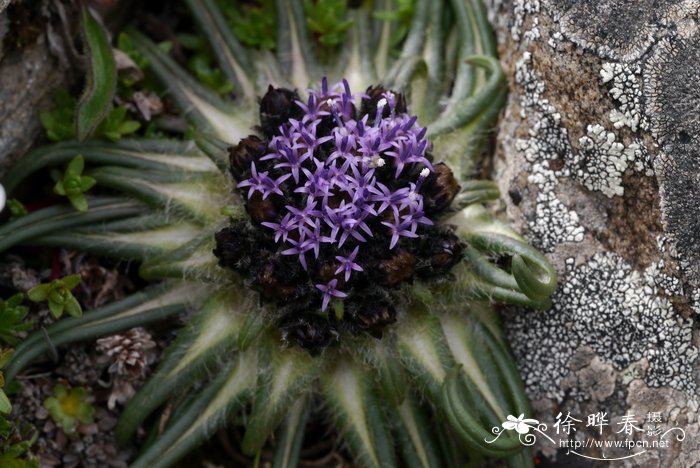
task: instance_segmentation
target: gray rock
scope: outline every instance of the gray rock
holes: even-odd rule
[[[488,6],[498,35],[502,59],[512,90],[498,136],[498,151],[494,175],[506,196],[506,214],[534,245],[545,251],[558,270],[560,283],[550,311],[512,310],[505,312],[507,331],[538,420],[552,424],[560,411],[582,420],[572,438],[612,440],[624,415],[634,414],[641,429],[650,429],[649,414],[659,413],[664,431],[676,426],[686,431],[684,440],[676,440],[677,431],[669,432],[670,448],[649,448],[646,453],[613,462],[604,466],[694,466],[700,463],[698,410],[700,281],[700,37],[699,0],[492,0]],[[584,460],[540,438],[536,447],[565,467]],[[588,415],[607,411],[611,430],[601,436],[586,426]],[[588,448],[577,451],[590,456],[623,457],[643,450]],[[647,437],[635,432],[634,439]]]
[[[55,43],[50,48],[47,27],[51,13],[46,2],[35,2],[30,5],[25,5],[20,2],[12,3],[0,1],[0,174],[4,173],[9,165],[35,145],[36,140],[43,132],[38,116],[40,110],[50,108],[52,94],[56,88],[66,85],[72,75],[70,71],[60,65],[60,60],[51,51]],[[10,18],[21,8],[28,10],[26,19]],[[32,28],[27,34],[22,28]]]

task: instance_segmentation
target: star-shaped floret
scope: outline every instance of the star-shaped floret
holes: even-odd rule
[[[333,297],[340,298],[347,297],[347,294],[337,289],[337,279],[333,279],[327,284],[317,284],[315,285],[323,294],[322,312],[326,310],[330,302]]]
[[[340,256],[334,257],[340,262],[340,266],[335,272],[335,274],[340,274],[338,273],[344,272],[346,283],[350,278],[352,271],[356,271],[360,272],[364,271],[362,267],[354,261],[359,251],[359,245],[354,248],[351,254],[346,257]]]
[[[255,192],[259,192],[262,194],[262,198],[265,199],[273,193],[280,195],[283,195],[280,185],[291,176],[289,174],[285,174],[276,179],[274,179],[268,176],[269,171],[258,172],[254,161],[251,165],[251,178],[241,181],[238,185],[239,188],[249,187],[247,197],[250,199]]]

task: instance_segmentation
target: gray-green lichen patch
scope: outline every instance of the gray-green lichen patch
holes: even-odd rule
[[[609,93],[618,104],[617,108],[610,111],[609,117],[616,129],[626,126],[635,132],[640,128],[648,129],[648,122],[642,109],[641,66],[637,65],[633,67],[623,63],[610,62],[604,63],[600,72],[603,84],[611,83]]]
[[[560,276],[552,311],[507,311],[504,324],[539,418],[550,418],[559,411],[594,411],[606,408],[616,414],[653,407],[675,422],[686,424],[685,416],[699,409],[700,335],[697,316],[700,312],[700,29],[700,0],[489,0],[502,47],[501,56],[513,84],[508,108],[500,128],[496,177],[504,192],[508,190],[507,212],[534,244],[547,251]],[[687,439],[672,450],[649,453],[643,462],[623,462],[618,466],[696,466],[700,461],[700,439]],[[581,243],[568,235],[574,227],[581,229]],[[696,415],[687,434],[700,434]]]
[[[521,112],[534,122],[529,132],[528,138],[518,140],[516,146],[529,164],[528,182],[533,185],[536,192],[536,200],[535,217],[528,219],[531,240],[540,248],[546,251],[551,251],[555,245],[565,242],[581,242],[584,237],[584,228],[579,224],[578,215],[563,204],[556,195],[556,190],[559,183],[559,177],[569,177],[569,171],[564,162],[572,159],[567,130],[561,125],[560,115],[552,105],[543,97],[544,85],[538,78],[536,73],[530,66],[532,56],[526,52],[516,66],[516,82],[528,90],[521,94]]]
[[[569,372],[569,362],[579,347],[588,346],[604,361],[620,372],[643,358],[649,363],[644,380],[649,386],[658,387],[666,386],[688,392],[695,392],[694,364],[698,356],[698,349],[693,346],[693,321],[680,316],[660,290],[662,286],[677,287],[672,278],[665,278],[658,265],[654,265],[641,274],[621,257],[611,252],[597,254],[581,265],[574,267],[574,260],[570,259],[566,264],[570,269],[563,280],[563,285],[553,297],[553,308],[548,311],[515,311],[505,322],[508,337],[517,344],[514,349],[529,395],[534,398],[548,397],[561,401],[567,392],[560,385]]]
[[[621,60],[633,60],[639,57],[649,49],[660,29],[660,23],[665,21],[666,9],[658,0],[546,0],[546,5],[554,20],[560,24],[561,32],[565,37],[584,49],[593,51],[599,57]]]
[[[648,104],[646,110],[650,117],[650,129],[661,145],[659,153],[654,164],[661,187],[661,203],[664,221],[667,230],[674,240],[680,261],[689,278],[696,286],[700,284],[700,85],[700,67],[700,38],[697,33],[692,38],[670,37],[660,41],[645,66],[643,91]]]
[[[642,151],[639,144],[633,143],[627,147],[616,140],[616,135],[612,132],[606,131],[603,126],[596,124],[587,126],[586,134],[579,139],[580,150],[571,161],[571,166],[575,168],[574,176],[590,191],[599,191],[609,197],[623,195],[622,176],[628,167]]]

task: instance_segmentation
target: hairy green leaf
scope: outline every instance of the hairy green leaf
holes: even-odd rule
[[[92,134],[108,113],[116,88],[116,67],[111,46],[106,32],[89,11],[87,7],[83,7],[82,12],[84,41],[87,53],[88,72],[85,89],[78,103],[76,119],[76,135],[79,140],[85,140]]]

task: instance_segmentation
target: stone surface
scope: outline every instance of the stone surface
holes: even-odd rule
[[[549,311],[509,310],[504,323],[535,410],[534,417],[551,425],[559,412],[581,419],[574,440],[607,439],[587,426],[587,415],[606,411],[614,434],[623,416],[633,414],[643,430],[649,428],[648,414],[658,412],[666,429],[677,426],[686,432],[682,442],[669,432],[670,445],[599,466],[694,466],[700,463],[698,409],[700,372],[698,318],[700,311],[700,64],[700,0],[492,0],[486,2],[499,39],[501,58],[512,89],[498,135],[498,149],[494,175],[506,196],[506,215],[534,245],[546,252],[559,273],[559,286]],[[557,448],[541,437],[535,446],[559,466],[588,466],[591,461]],[[636,453],[628,449],[588,449],[578,451],[591,456],[614,458]]]
[[[55,89],[66,84],[72,75],[71,71],[59,65],[60,62],[51,49],[55,49],[57,39],[49,46],[49,30],[48,26],[52,13],[45,1],[16,2],[9,4],[6,9],[0,8],[0,174],[4,173],[11,162],[25,153],[32,147],[43,132],[38,116],[39,110],[49,108],[51,104],[51,95]]]

